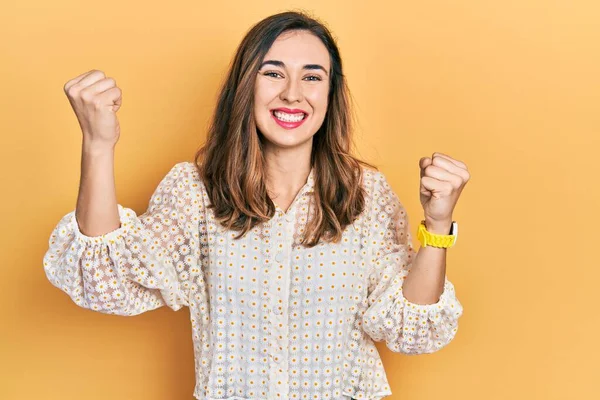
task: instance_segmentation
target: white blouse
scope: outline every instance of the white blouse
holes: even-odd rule
[[[64,216],[52,232],[43,262],[45,273],[52,284],[68,294],[77,305],[103,313],[130,316],[166,306],[176,311],[186,305],[190,310],[195,357],[196,384],[193,396],[201,400],[356,399],[378,400],[392,394],[375,342],[383,340],[391,351],[407,354],[433,353],[446,345],[455,337],[463,309],[456,297],[453,285],[446,277],[444,290],[437,304],[415,305],[403,297],[402,284],[415,257],[406,211],[382,173],[364,168],[364,185],[368,193],[365,210],[343,233],[341,242],[333,244],[322,241],[314,248],[305,248],[299,243],[314,206],[314,170],[285,214],[279,207],[271,221],[255,227],[239,240],[234,239],[238,232],[228,231],[215,221],[206,190],[194,163],[182,162],[175,165],[162,180],[152,196],[147,211],[139,216],[131,209],[118,205],[121,224],[119,228],[102,236],[92,237],[81,234],[73,211]]]

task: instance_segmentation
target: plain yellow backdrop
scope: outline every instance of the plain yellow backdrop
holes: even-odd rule
[[[456,339],[438,353],[412,357],[391,352],[378,342],[393,393],[390,399],[598,399],[599,350],[598,289],[600,278],[599,162],[600,140],[600,7],[596,1],[508,0],[396,2],[298,1],[160,2],[107,0],[98,2],[35,0],[0,6],[0,112],[3,228],[1,232],[0,319],[0,399],[125,399],[138,400],[191,399],[195,381],[189,312],[165,308],[131,318],[104,315],[79,308],[45,278],[42,262],[52,228],[75,206],[79,180],[81,133],[63,90],[65,81],[91,69],[102,69],[123,89],[123,106],[118,113],[123,131],[115,154],[118,202],[143,213],[157,184],[175,163],[190,159],[203,140],[220,84],[238,43],[251,25],[272,13],[302,8],[325,21],[338,39],[359,122],[356,134],[358,155],[380,166],[408,211],[413,236],[423,213],[419,200],[419,159],[438,150],[466,163],[472,176],[453,213],[460,226],[457,246],[448,250],[448,274],[465,309]]]

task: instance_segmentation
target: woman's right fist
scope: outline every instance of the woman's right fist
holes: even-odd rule
[[[91,70],[68,81],[64,86],[64,90],[76,115],[83,133],[84,141],[97,144],[115,145],[120,137],[120,128],[116,113],[122,105],[122,94],[113,78],[107,78],[103,72],[98,70]]]

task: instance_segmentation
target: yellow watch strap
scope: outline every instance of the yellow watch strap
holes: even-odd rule
[[[425,221],[426,220],[422,220],[420,224],[418,229],[417,238],[420,242],[423,247],[431,246],[441,248],[448,248],[453,246],[455,241],[455,235],[445,235],[435,234],[430,232],[426,230]]]

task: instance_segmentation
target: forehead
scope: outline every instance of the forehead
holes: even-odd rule
[[[330,61],[329,52],[321,40],[310,32],[302,31],[288,31],[280,35],[274,42],[265,56],[264,60],[277,60],[281,61],[288,67],[301,67],[307,64],[319,64],[329,70],[330,66]]]

